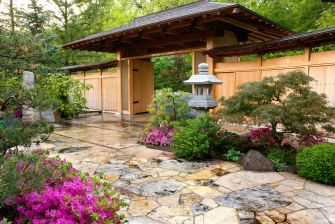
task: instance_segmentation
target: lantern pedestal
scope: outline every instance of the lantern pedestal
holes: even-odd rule
[[[208,75],[208,64],[202,63],[198,65],[199,74],[194,74],[187,80],[183,82],[186,84],[193,84],[193,93],[192,97],[189,101],[189,105],[191,108],[191,114],[196,117],[202,115],[206,113],[211,109],[217,107],[217,102],[213,98],[213,85],[223,83],[219,80],[213,75]]]

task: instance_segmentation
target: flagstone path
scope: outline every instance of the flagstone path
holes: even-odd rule
[[[136,224],[156,224],[160,223],[177,224],[249,224],[253,223],[270,224],[278,223],[305,224],[335,224],[335,188],[304,180],[296,175],[287,173],[262,173],[243,171],[236,163],[222,161],[189,162],[174,158],[172,153],[151,149],[136,143],[136,136],[141,129],[146,119],[139,117],[136,122],[131,122],[126,119],[109,114],[100,115],[96,114],[73,120],[67,125],[60,125],[51,137],[51,142],[43,145],[72,163],[75,167],[90,174],[103,174],[106,180],[112,182],[114,186],[123,189],[125,199],[130,205],[123,211],[128,219],[127,223]]]

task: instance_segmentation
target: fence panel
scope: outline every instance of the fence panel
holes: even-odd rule
[[[107,111],[117,111],[117,107],[119,102],[120,97],[119,78],[116,73],[110,72],[102,72],[92,73],[84,72],[86,73],[76,74],[72,75],[72,77],[81,81],[87,84],[91,84],[92,88],[85,92],[85,97],[87,101],[87,106],[90,110]]]
[[[265,77],[274,77],[279,74],[289,72],[287,71],[300,70],[305,71],[310,76],[317,80],[310,85],[316,91],[327,95],[330,105],[335,106],[335,51],[328,51],[326,52],[310,53],[306,51],[305,55],[297,55],[265,60],[241,62],[223,62],[215,64],[215,73],[217,77],[223,81],[223,84],[215,86],[215,98],[218,99],[223,96],[227,97],[233,95],[239,85],[248,82],[257,81]]]

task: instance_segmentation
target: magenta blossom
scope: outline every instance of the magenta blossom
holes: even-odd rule
[[[50,223],[61,223],[74,224],[78,223],[82,224],[89,223],[113,223],[117,224],[121,223],[123,216],[116,214],[124,203],[119,199],[119,195],[98,182],[96,182],[88,177],[83,177],[75,176],[53,186],[48,186],[41,192],[34,191],[30,193],[26,193],[21,197],[16,198],[18,204],[17,209],[19,216],[15,221],[15,223],[47,224]]]
[[[251,129],[247,135],[249,141],[256,145],[272,145],[276,143],[276,139],[272,136],[272,128],[270,127],[263,127],[259,128],[255,128]]]
[[[152,127],[148,130],[140,137],[139,141],[144,144],[159,146],[169,146],[174,142],[174,138],[173,137],[175,133],[175,132],[171,126],[162,126],[158,127]]]

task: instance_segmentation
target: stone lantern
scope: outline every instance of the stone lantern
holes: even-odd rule
[[[186,84],[193,84],[193,93],[192,97],[189,101],[189,105],[192,109],[192,115],[199,116],[210,111],[208,110],[217,107],[217,102],[213,98],[213,84],[222,84],[222,81],[218,80],[214,75],[208,74],[208,64],[202,63],[198,65],[199,74],[194,74],[187,80],[183,82]]]

